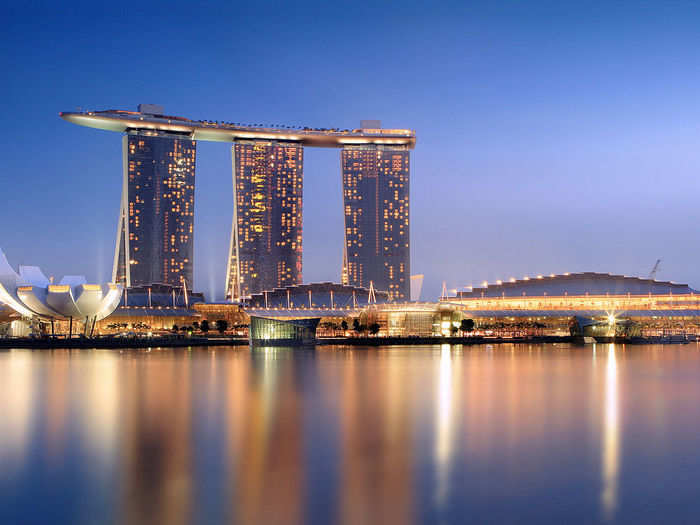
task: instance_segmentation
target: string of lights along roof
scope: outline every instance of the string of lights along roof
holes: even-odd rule
[[[416,146],[416,132],[409,129],[383,128],[379,120],[363,120],[357,129],[323,128],[201,120],[166,115],[163,106],[142,103],[136,111],[119,110],[62,112],[60,117],[73,124],[122,133],[123,173],[122,194],[113,266],[113,281],[128,287],[161,283],[192,288],[194,273],[194,203],[196,145],[199,140],[231,143],[233,191],[233,216],[227,256],[225,294],[227,299],[238,301],[265,290],[302,284],[303,208],[303,163],[305,147],[340,148],[344,217],[342,267],[338,268],[341,284],[374,288],[388,292],[391,301],[405,301],[410,299],[410,228],[409,221],[410,151]]]

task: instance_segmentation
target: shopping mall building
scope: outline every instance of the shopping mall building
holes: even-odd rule
[[[658,335],[674,333],[700,333],[700,293],[684,284],[602,273],[585,272],[533,277],[489,284],[458,293],[454,296],[440,298],[441,305],[454,307],[464,316],[475,320],[477,327],[488,330],[529,330],[534,328],[545,334],[568,334],[572,323],[577,317],[599,322],[618,323],[631,321],[643,335]]]

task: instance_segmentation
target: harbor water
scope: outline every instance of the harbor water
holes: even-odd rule
[[[323,347],[312,349],[234,347],[120,350],[7,350],[0,353],[0,523],[182,523],[379,524],[450,523],[698,523],[700,505],[700,345],[693,343],[684,345],[626,345],[510,344],[463,346]]]

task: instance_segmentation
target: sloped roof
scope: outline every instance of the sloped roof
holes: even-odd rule
[[[661,281],[604,273],[585,272],[558,275],[540,276],[487,285],[482,287],[475,287],[470,291],[458,292],[456,299],[487,297],[541,296],[586,295],[621,295],[674,294],[683,294],[700,293],[685,284],[680,284],[667,281]]]

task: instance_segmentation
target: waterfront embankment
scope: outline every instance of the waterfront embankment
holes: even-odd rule
[[[167,337],[124,337],[74,338],[12,338],[0,339],[0,349],[94,349],[173,348],[220,346],[246,346],[250,344],[246,337]],[[315,346],[353,346],[372,347],[398,345],[407,346],[419,346],[447,344],[452,345],[468,345],[501,344],[505,343],[522,344],[565,343],[583,344],[594,341],[586,341],[582,338],[570,336],[545,336],[522,337],[485,337],[481,336],[455,337],[432,336],[428,337],[393,337],[381,336],[317,338]],[[683,336],[671,337],[597,338],[596,343],[643,344],[683,344],[695,341],[695,337]],[[295,343],[271,340],[268,346],[289,346]]]
[[[219,337],[215,338],[197,337],[102,337],[100,338],[14,338],[0,339],[0,348],[43,349],[115,349],[138,348],[168,347],[173,348],[199,346],[239,346],[248,345],[248,339],[239,337]]]
[[[566,343],[574,341],[571,336],[547,336],[513,337],[509,338],[473,336],[465,337],[423,336],[406,337],[396,336],[376,337],[370,336],[368,337],[353,337],[319,338],[316,344],[320,346],[333,345],[372,346],[397,345],[426,345],[449,344],[475,345],[482,344],[515,343]]]

